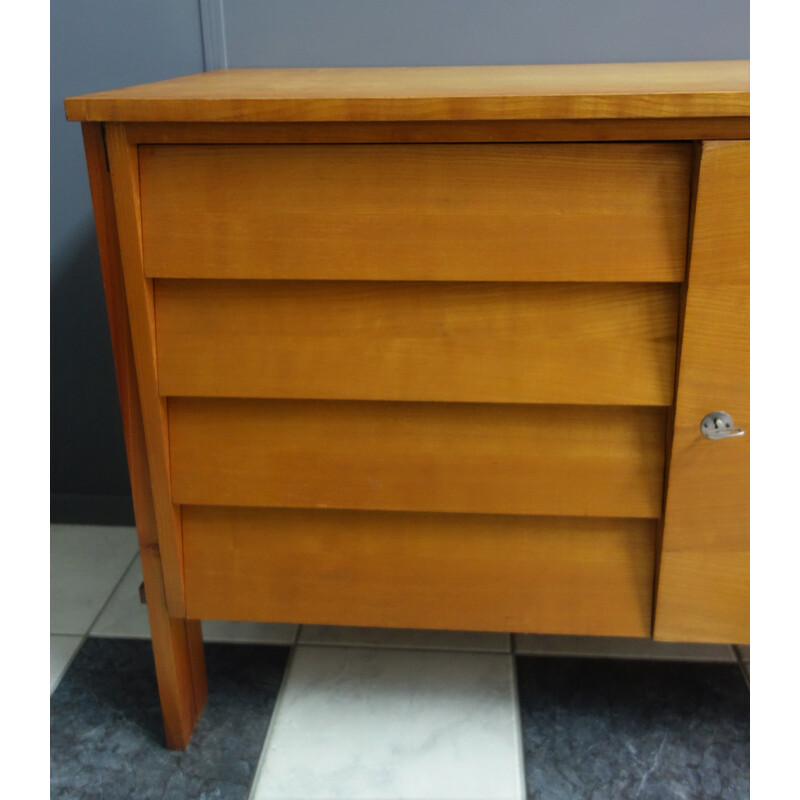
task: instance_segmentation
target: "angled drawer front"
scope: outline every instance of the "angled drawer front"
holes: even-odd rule
[[[660,408],[369,402],[198,399],[169,398],[169,417],[173,499],[182,504],[298,507],[657,518],[661,513],[666,411]]]
[[[187,612],[192,617],[313,623],[425,627],[574,634],[648,636],[650,631],[655,522],[645,520],[531,518],[508,516],[413,514],[377,512],[186,507],[183,512]]]
[[[673,397],[678,287],[672,284],[478,283],[322,281],[247,281],[156,280],[155,301],[160,394],[179,396],[643,405],[670,405]]]
[[[602,281],[682,281],[685,267],[691,148],[687,143],[613,143],[595,144],[152,145],[140,147],[144,273],[151,277],[373,280]]]
[[[684,279],[691,147],[684,143],[605,144],[287,145],[157,145],[140,147],[144,270],[153,281],[158,389],[167,407],[172,500],[181,505],[187,613],[193,617],[632,636],[650,635],[656,520],[662,512],[667,407],[673,403],[679,284]]]

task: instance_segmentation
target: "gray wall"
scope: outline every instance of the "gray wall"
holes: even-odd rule
[[[56,0],[51,5],[51,511],[53,521],[126,522],[132,518],[127,473],[100,274],[79,125],[64,121],[63,97],[227,66],[363,66],[540,63],[732,59],[749,58],[749,2],[744,0],[251,0]]]
[[[223,9],[229,67],[276,66],[368,66],[545,63],[572,63],[736,59],[749,57],[749,13],[747,0],[294,0],[287,2],[248,0],[224,0]]]
[[[203,54],[197,0],[56,0],[51,5],[51,517],[54,521],[121,522],[132,520],[130,492],[89,190],[79,124],[65,122],[63,97],[203,71]]]

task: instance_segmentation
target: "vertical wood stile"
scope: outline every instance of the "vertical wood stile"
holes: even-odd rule
[[[185,614],[183,587],[180,511],[170,498],[169,454],[166,400],[158,397],[157,380],[153,287],[152,280],[145,278],[142,257],[138,159],[138,147],[128,141],[124,125],[108,124],[105,129],[111,175],[133,349],[151,477],[151,483],[161,559],[166,578],[167,606],[171,616],[179,617]]]
[[[159,692],[168,747],[181,749],[187,745],[206,700],[207,687],[200,621],[171,617],[167,609],[164,573],[159,545],[149,470],[134,362],[131,332],[125,298],[119,241],[110,176],[107,166],[101,124],[84,123],[82,127],[94,210],[103,279],[129,470]]]

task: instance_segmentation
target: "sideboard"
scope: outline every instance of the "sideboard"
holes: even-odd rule
[[[219,71],[67,99],[67,118],[82,121],[167,745],[185,748],[207,695],[200,620],[215,619],[638,637],[675,641],[745,643],[749,632],[749,62],[358,69],[248,69]]]

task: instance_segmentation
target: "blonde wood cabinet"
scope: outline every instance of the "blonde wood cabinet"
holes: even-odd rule
[[[185,747],[206,699],[200,619],[216,619],[646,637],[666,640],[744,642],[749,640],[748,469],[748,248],[749,90],[747,61],[625,65],[299,70],[227,70],[66,100],[68,118],[82,121],[117,372],[161,700],[169,747]],[[703,417],[723,410],[727,417],[701,432]]]

